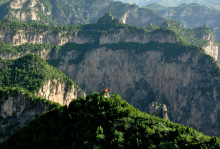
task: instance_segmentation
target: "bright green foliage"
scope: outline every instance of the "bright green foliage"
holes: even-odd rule
[[[31,122],[27,126],[20,130],[8,139],[6,143],[1,144],[0,148],[4,149],[7,148],[72,148],[162,148],[175,148],[173,149],[182,148],[206,148],[213,149],[220,148],[220,139],[216,137],[208,137],[197,131],[179,124],[176,124],[141,112],[130,105],[117,94],[113,95],[109,98],[105,98],[97,92],[88,96],[84,99],[80,98],[71,102],[68,108],[64,107],[55,109],[43,115]]]
[[[14,60],[10,60],[6,61],[4,60],[0,60],[0,64],[3,66],[0,69],[0,87],[21,87],[26,89],[32,92],[38,91],[41,86],[42,88],[44,82],[48,80],[52,80],[55,79],[66,84],[68,84],[68,87],[71,87],[76,84],[63,73],[59,71],[52,66],[51,66],[43,59],[36,55],[29,54],[21,58]]]
[[[97,31],[104,31],[102,30],[109,32],[114,28],[114,30],[119,29],[124,29],[131,33],[143,32],[147,30],[146,29],[133,26],[125,24],[119,23],[117,23],[117,19],[113,19],[112,21],[116,23],[105,24],[101,24],[97,23],[93,24],[77,25],[71,26],[57,26],[57,27],[46,25],[40,24],[39,22],[35,22],[29,23],[21,21],[12,21],[7,19],[3,19],[5,20],[0,21],[0,28],[5,29],[7,29],[13,31],[13,33],[15,33],[19,30],[23,30],[28,31],[33,34],[44,32],[46,31],[54,33],[61,33],[67,35],[75,33],[78,33],[76,32],[86,35],[92,35],[97,34]]]

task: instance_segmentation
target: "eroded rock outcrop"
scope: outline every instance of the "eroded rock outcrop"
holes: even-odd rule
[[[21,91],[9,91],[8,96],[4,98],[1,96],[0,99],[1,100],[0,105],[0,134],[1,134],[0,138],[0,142],[4,141],[17,130],[25,126],[30,121],[37,117],[43,113],[48,111],[57,106],[57,105],[45,102],[47,100],[43,100],[37,97],[32,94],[28,94]],[[1,94],[1,95],[5,95],[5,93]]]
[[[70,102],[74,99],[77,99],[79,97],[85,97],[85,93],[84,93],[77,87],[73,85],[70,87],[66,84],[56,80],[47,80],[49,81],[45,81],[44,86],[41,87],[39,91],[37,91],[36,95],[43,98],[51,101],[54,102],[58,103],[62,105],[66,105],[68,106]]]
[[[125,29],[121,28],[123,29],[117,29],[113,31],[106,34],[101,34],[98,38],[93,36],[87,36],[83,34],[78,35],[76,32],[74,35],[63,35],[59,33],[55,33],[51,31],[49,31],[38,33],[32,33],[32,31],[19,30],[14,34],[12,31],[4,29],[0,30],[0,42],[11,43],[9,44],[16,45],[21,45],[27,43],[40,44],[44,43],[51,44],[55,44],[62,45],[68,42],[71,42],[79,44],[91,43],[98,42],[101,44],[105,44],[123,42],[133,42],[144,43],[155,42],[166,43],[164,42],[171,43],[175,43],[179,41],[179,37],[174,33],[170,31],[164,33],[162,32],[155,33],[142,31],[144,32],[138,34],[134,34],[129,32]]]
[[[207,54],[211,56],[217,61],[218,61],[219,57],[219,46],[214,45],[213,42],[209,42],[211,43],[207,46],[203,47],[203,48]],[[220,63],[218,63],[219,64],[220,66]]]
[[[167,120],[169,120],[167,107],[164,103],[163,105],[159,103],[155,102],[151,102],[153,103],[149,106],[149,114],[157,116],[161,118],[163,118]]]
[[[103,16],[107,12],[111,12],[115,18],[121,19],[125,23],[132,24],[130,25],[144,26],[148,25],[152,23],[159,25],[165,20],[158,16],[151,11],[143,8],[139,8],[138,6],[134,5],[125,4],[120,2],[111,2],[108,0],[87,0],[83,1],[74,0],[76,1],[69,0],[51,1],[29,0],[12,0],[3,4],[5,5],[0,6],[3,10],[3,17],[15,20],[32,21],[36,21],[34,20],[40,21],[46,24],[60,24],[64,25],[69,24],[82,24],[93,23],[97,21],[99,17]]]

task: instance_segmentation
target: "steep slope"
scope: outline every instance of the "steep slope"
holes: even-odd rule
[[[48,111],[56,107],[60,107],[60,105],[58,104],[53,103],[49,101],[38,97],[22,88],[10,87],[3,87],[5,88],[0,87],[0,138],[0,142],[4,141],[11,135],[16,131],[28,124],[28,122],[39,116],[43,113]]]
[[[60,103],[62,105],[68,105],[72,99],[75,99],[80,96],[83,96],[84,94],[78,86],[70,79],[62,73],[57,70],[53,67],[46,63],[47,62],[39,57],[40,56],[34,55],[27,55],[21,58],[20,58],[13,61],[9,60],[5,61],[6,60],[0,60],[1,67],[0,68],[1,75],[0,76],[0,86],[3,87],[22,87],[39,96],[54,102]]]
[[[167,18],[172,19],[182,24],[182,26],[189,28],[201,27],[202,26],[205,24],[215,33],[215,37],[217,41],[220,41],[220,21],[217,19],[215,19],[220,17],[220,10],[217,10],[209,8],[206,6],[201,5],[193,3],[194,4],[184,4],[174,7],[168,7],[167,9],[157,10],[156,13],[161,16]]]
[[[118,95],[113,95],[109,98],[105,98],[97,93],[89,96],[84,99],[78,99],[73,101],[68,108],[66,107],[55,109],[41,116],[30,123],[24,128],[20,130],[7,140],[7,142],[0,145],[1,149],[12,148],[207,148],[214,149],[220,147],[220,139],[216,137],[212,137],[205,136],[201,133],[190,128],[148,115],[135,109],[126,102]]]
[[[151,23],[159,25],[165,20],[155,14],[150,10],[143,8],[139,8],[135,5],[124,4],[120,2],[111,2],[108,0],[17,0],[7,1],[1,0],[0,7],[2,11],[0,18],[7,18],[15,20],[32,21],[40,21],[41,23],[54,25],[59,24],[82,24],[93,23],[97,21],[99,17],[103,16],[107,12],[111,12],[115,18],[119,18],[122,22],[127,23],[132,25],[143,26],[149,25]]]

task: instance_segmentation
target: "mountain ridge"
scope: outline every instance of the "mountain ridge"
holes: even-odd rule
[[[13,0],[8,2],[1,6],[2,14],[1,18],[8,18],[13,20],[34,21],[39,21],[44,24],[56,25],[59,24],[63,25],[74,24],[84,24],[93,23],[97,21],[99,17],[103,16],[105,12],[111,12],[115,18],[119,19],[123,22],[133,25],[142,26],[148,25],[151,23],[160,24],[165,20],[155,14],[150,10],[143,8],[139,8],[134,5],[124,4],[120,2],[114,2],[107,0],[85,0],[81,1],[77,0],[72,1],[70,0],[60,0],[62,1],[54,0],[56,1],[48,0]]]

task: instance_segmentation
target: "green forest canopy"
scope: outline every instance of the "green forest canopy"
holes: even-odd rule
[[[4,143],[0,145],[1,149],[10,148],[86,148],[149,148],[153,149],[160,148],[202,148],[213,149],[220,148],[220,139],[216,137],[209,137],[191,128],[162,119],[150,115],[139,111],[130,105],[117,94],[112,95],[108,98],[104,98],[100,93],[94,93],[88,96],[84,99],[80,98],[71,102],[70,107],[60,107],[44,114],[31,122],[25,127],[17,132]]]

